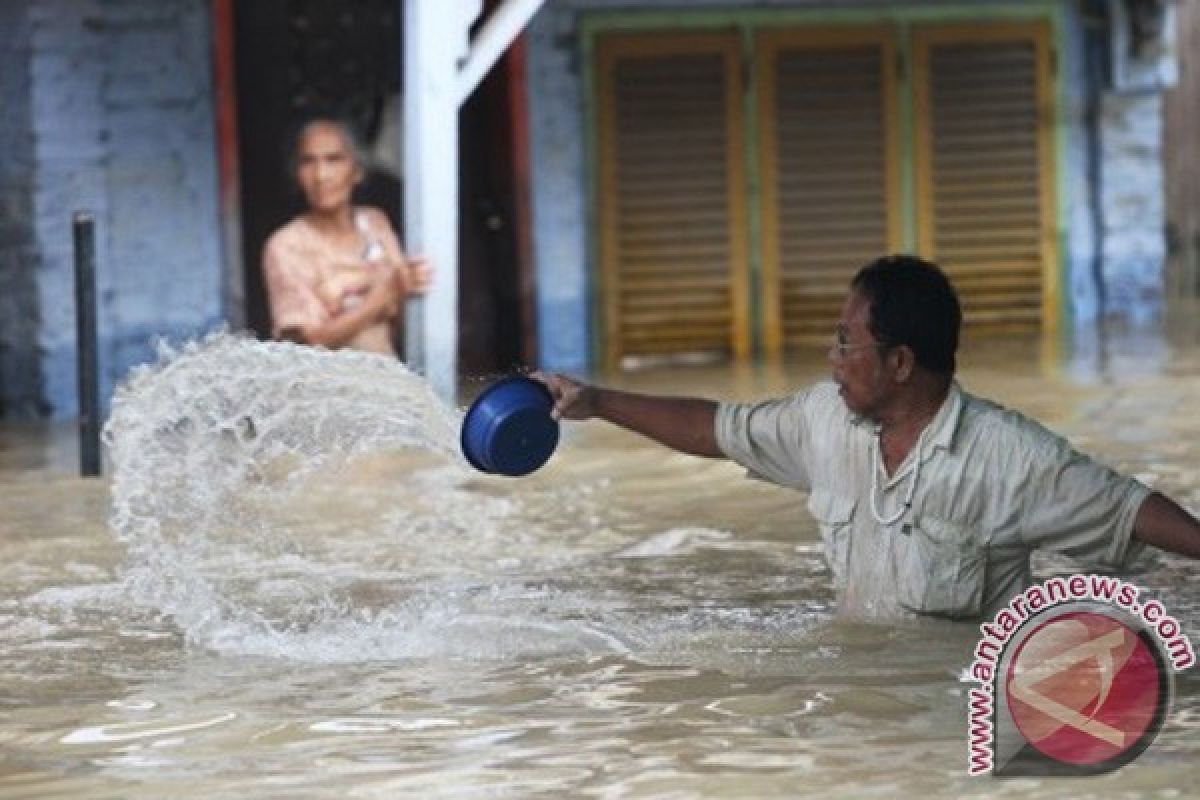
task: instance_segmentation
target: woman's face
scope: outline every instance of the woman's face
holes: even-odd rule
[[[362,178],[362,170],[356,162],[350,144],[340,130],[333,126],[318,124],[308,129],[298,143],[297,179],[311,209],[321,212],[336,211],[351,204],[351,198],[354,187]]]

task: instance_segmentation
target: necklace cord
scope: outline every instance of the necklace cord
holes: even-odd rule
[[[912,477],[902,505],[892,514],[886,517],[879,512],[876,497],[879,492],[878,477],[882,469],[881,446],[882,430],[878,431],[871,444],[871,466],[872,476],[870,498],[870,508],[872,515],[880,525],[888,527],[899,521],[911,508],[921,470],[923,459],[924,441],[930,427],[927,425],[918,438],[915,447],[915,463],[911,470]]]

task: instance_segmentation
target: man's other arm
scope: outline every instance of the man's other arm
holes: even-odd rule
[[[1172,500],[1157,492],[1152,492],[1140,505],[1134,521],[1134,536],[1140,541],[1168,551],[1200,559],[1200,522]]]

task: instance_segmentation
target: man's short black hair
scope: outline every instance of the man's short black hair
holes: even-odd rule
[[[957,349],[961,324],[961,308],[957,294],[946,275],[934,264],[912,255],[892,255],[879,258],[859,270],[852,282],[851,288],[867,300],[869,307],[869,330],[876,341],[885,346],[906,345],[913,351],[917,364],[932,372],[952,375],[956,367],[955,353]]]

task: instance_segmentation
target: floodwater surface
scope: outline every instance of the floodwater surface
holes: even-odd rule
[[[777,797],[1186,797],[1200,778],[1200,685],[1193,672],[1177,676],[1174,708],[1151,750],[1119,772],[1091,778],[1002,780],[967,776],[965,679],[978,630],[962,623],[872,624],[839,618],[816,532],[800,494],[747,480],[735,465],[680,456],[599,423],[566,423],[559,450],[544,470],[521,480],[480,475],[457,455],[458,411],[445,407],[403,366],[362,354],[331,354],[219,335],[138,372],[119,393],[109,425],[106,479],[72,478],[75,454],[69,428],[0,428],[0,798]],[[1200,343],[1193,324],[1168,336],[1116,335],[1063,354],[1038,342],[966,343],[961,377],[964,387],[1035,416],[1091,453],[1200,511]],[[781,368],[696,367],[631,373],[615,379],[627,387],[748,399],[780,394],[826,374],[823,353]],[[1127,577],[1163,603],[1194,638],[1200,627],[1200,567],[1183,559],[1156,555]],[[1058,559],[1038,563],[1043,571],[1071,566]]]

